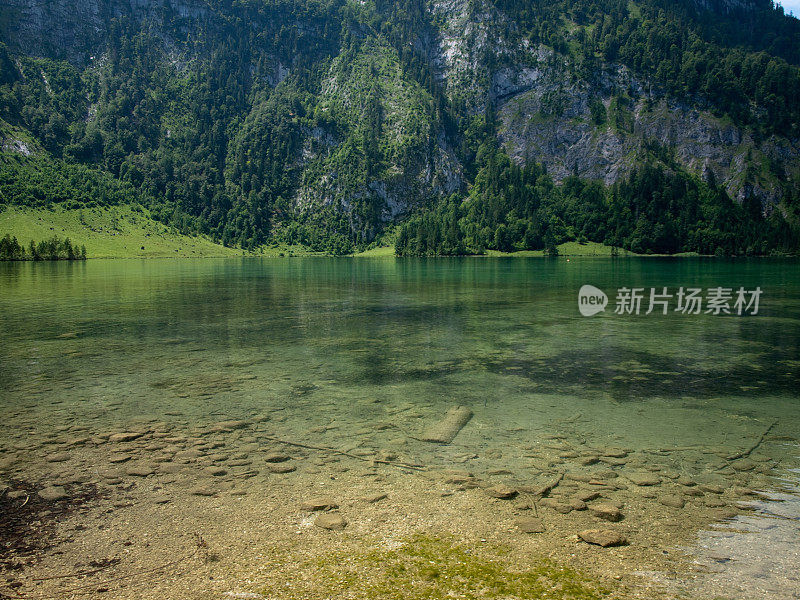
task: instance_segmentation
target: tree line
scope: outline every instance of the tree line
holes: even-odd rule
[[[19,243],[16,237],[6,234],[0,241],[0,261],[18,261],[31,260],[35,261],[72,260],[83,260],[87,258],[85,245],[78,246],[72,243],[69,237],[62,239],[57,236],[37,242],[31,239],[27,247]]]

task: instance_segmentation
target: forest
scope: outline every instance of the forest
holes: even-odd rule
[[[523,167],[516,165],[500,150],[488,151],[469,197],[465,202],[454,197],[414,216],[401,226],[396,244],[397,256],[425,256],[479,254],[488,249],[510,252],[521,250],[544,250],[547,255],[558,255],[557,245],[570,241],[596,242],[642,254],[672,254],[688,252],[720,256],[755,256],[799,248],[798,233],[779,215],[764,216],[758,203],[737,204],[718,186],[681,171],[668,169],[654,160],[645,162],[625,179],[607,188],[599,182],[570,177],[557,187],[541,166],[529,163]]]
[[[205,234],[222,244],[251,250],[267,243],[302,244],[313,250],[343,255],[378,243],[387,226],[401,223],[397,254],[468,254],[485,250],[551,249],[566,240],[591,240],[642,253],[696,252],[729,255],[798,252],[800,225],[797,172],[779,163],[746,165],[756,173],[766,170],[781,187],[781,201],[771,205],[754,196],[733,201],[722,186],[680,166],[669,149],[645,139],[627,174],[611,185],[572,176],[556,182],[539,163],[511,160],[498,142],[496,107],[482,88],[482,104],[474,106],[444,80],[428,46],[440,35],[442,16],[421,0],[355,3],[342,0],[232,2],[209,2],[208,18],[194,20],[165,5],[153,22],[125,13],[108,22],[101,48],[83,48],[80,61],[54,50],[44,57],[21,53],[7,32],[0,40],[0,177],[0,203],[74,208],[139,202],[156,218],[184,233]],[[544,45],[563,57],[576,79],[597,80],[611,64],[623,65],[651,84],[649,93],[676,98],[730,121],[757,139],[800,136],[800,23],[767,0],[753,0],[742,12],[712,1],[708,10],[689,0],[472,1],[465,3],[472,15],[497,10],[502,35],[513,44]],[[459,178],[458,186],[419,182],[446,159]],[[598,130],[618,126],[613,115],[598,98],[592,105],[592,119]],[[479,58],[483,80],[504,65],[504,57],[486,47]],[[404,208],[390,211],[386,189],[401,197]],[[12,152],[6,140],[24,141],[26,152]]]

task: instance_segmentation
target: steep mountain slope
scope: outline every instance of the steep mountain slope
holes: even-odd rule
[[[116,179],[115,193],[67,199],[77,205],[141,202],[159,219],[187,231],[203,232],[228,245],[252,247],[273,239],[342,253],[370,244],[390,223],[411,219],[402,238],[405,253],[445,253],[499,249],[535,249],[572,239],[587,239],[649,252],[692,250],[731,253],[797,250],[800,161],[800,25],[766,0],[555,0],[403,0],[399,2],[331,0],[158,0],[0,0],[0,114],[2,202],[35,205],[64,201],[45,184],[67,173],[81,190],[105,188],[86,179]],[[35,166],[36,176],[11,186],[13,173]]]

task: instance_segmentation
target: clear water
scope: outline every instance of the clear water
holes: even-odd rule
[[[797,438],[800,422],[800,271],[795,260],[626,259],[419,259],[307,259],[88,261],[84,263],[0,264],[0,419],[9,426],[0,432],[0,451],[27,470],[46,469],[36,461],[44,443],[78,424],[88,434],[126,430],[157,421],[187,429],[282,409],[282,435],[302,435],[307,442],[364,453],[388,446],[401,434],[412,440],[401,452],[404,461],[444,467],[466,462],[476,474],[521,465],[547,436],[558,436],[580,448],[627,447],[637,458],[629,467],[669,469],[693,479],[763,489],[797,499]],[[763,291],[758,316],[612,314],[615,291],[622,287],[760,287]],[[786,577],[785,567],[797,567],[797,503],[783,503],[788,531],[770,542],[789,561],[780,572],[738,573],[737,584],[767,577],[778,598],[797,584]],[[423,428],[455,403],[470,406],[476,416],[449,447],[414,442]],[[577,310],[577,291],[586,282],[607,291],[611,302],[606,312],[588,319]],[[772,422],[777,422],[754,454],[760,469],[732,474],[723,457],[749,448]],[[704,549],[717,545],[722,531],[704,528],[694,550],[702,563]],[[726,553],[754,545],[737,532],[726,538]],[[730,570],[741,561],[716,561],[711,572]],[[562,459],[565,470],[609,469],[607,465],[581,467]],[[502,460],[483,453],[491,447],[505,447]]]

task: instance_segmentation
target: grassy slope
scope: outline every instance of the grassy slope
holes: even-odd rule
[[[25,245],[32,239],[39,241],[56,235],[61,238],[68,237],[78,246],[85,244],[88,258],[183,257],[220,257],[241,255],[242,251],[221,246],[205,238],[185,236],[150,218],[146,209],[136,213],[130,206],[122,206],[75,210],[67,210],[57,207],[52,210],[27,208],[18,206],[0,206],[0,236],[10,233]]]

